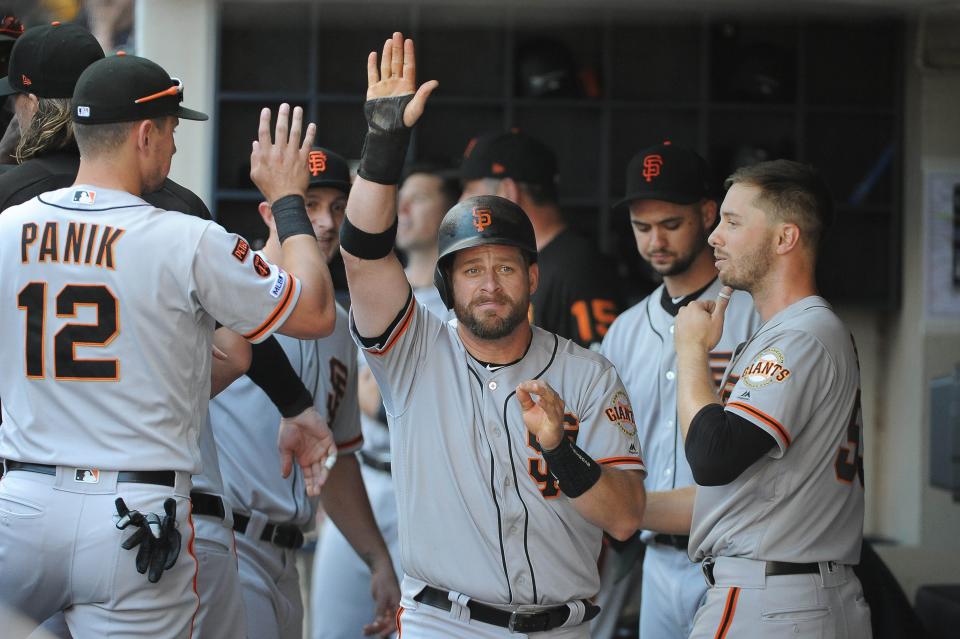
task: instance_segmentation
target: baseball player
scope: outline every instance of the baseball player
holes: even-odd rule
[[[313,525],[315,508],[297,471],[284,480],[279,471],[284,459],[263,453],[273,447],[281,417],[264,393],[246,377],[238,380],[211,402],[211,417],[228,499],[235,509],[233,517],[248,634],[252,637],[300,639],[303,635],[303,612],[295,551],[303,545],[303,533]],[[320,495],[325,512],[368,566],[366,599],[373,593],[376,610],[352,631],[358,636],[364,623],[372,633],[391,633],[400,593],[391,559],[372,513],[355,454],[362,444],[357,398],[357,350],[349,336],[346,312],[339,305],[337,327],[329,338],[309,341],[281,338],[277,339],[315,398],[315,408],[331,426],[340,455]],[[308,161],[312,173],[306,199],[308,212],[321,251],[329,260],[339,248],[339,230],[351,182],[346,160],[328,149],[314,148]],[[281,251],[271,207],[265,202],[260,205],[260,213],[271,232],[263,250],[268,259]]]
[[[83,155],[75,186],[45,194],[0,214],[0,267],[7,276],[0,285],[0,349],[3,426],[0,430],[0,454],[6,461],[0,496],[6,505],[0,547],[0,602],[39,622],[61,609],[74,636],[188,637],[197,602],[192,583],[196,574],[189,506],[190,476],[200,470],[196,431],[209,395],[214,318],[253,342],[278,329],[298,335],[322,335],[333,327],[331,283],[313,242],[300,237],[307,222],[301,195],[306,185],[306,146],[300,146],[302,112],[281,108],[275,145],[269,133],[269,110],[262,113],[259,138],[251,157],[254,179],[284,212],[284,270],[249,252],[239,257],[245,242],[213,223],[155,209],[136,195],[156,188],[166,176],[175,148],[173,134],[178,118],[205,119],[206,115],[181,107],[182,87],[157,65],[140,57],[126,56],[101,60],[88,67],[77,82],[73,110],[77,140]],[[315,487],[326,450],[318,450],[313,433],[298,431],[303,440],[291,448]]]
[[[367,138],[340,238],[352,300],[351,328],[381,389],[390,427],[393,475],[397,492],[403,584],[398,622],[403,637],[495,637],[517,632],[520,636],[585,637],[596,608],[588,599],[598,591],[597,559],[603,529],[621,539],[634,533],[640,522],[644,499],[642,480],[644,473],[630,403],[612,365],[600,356],[528,323],[527,308],[538,277],[536,242],[532,225],[522,209],[504,198],[488,196],[463,200],[446,214],[439,230],[439,259],[435,280],[444,302],[456,312],[456,322],[443,322],[416,303],[394,250],[395,194],[410,133],[436,81],[416,87],[413,42],[396,33],[385,43],[379,67],[375,51],[368,57]]]
[[[600,352],[616,366],[633,403],[645,408],[637,414],[637,429],[647,465],[647,506],[640,538],[647,546],[643,561],[640,620],[640,638],[686,639],[691,630],[693,617],[706,590],[699,567],[687,558],[688,535],[696,487],[686,459],[676,409],[676,354],[673,337],[676,312],[694,300],[714,300],[721,287],[707,238],[717,219],[717,204],[712,195],[707,163],[692,150],[666,143],[640,150],[629,162],[626,175],[626,196],[616,205],[627,207],[639,254],[663,279],[663,284],[649,296],[619,316],[604,338]],[[746,340],[760,323],[748,293],[736,292],[729,302],[722,337],[708,355],[712,379],[716,386],[737,345]],[[605,575],[606,593],[612,591]],[[619,605],[606,610],[619,612]]]
[[[396,245],[408,257],[405,272],[417,302],[441,319],[446,319],[448,312],[433,281],[438,253],[437,234],[443,215],[459,198],[459,183],[444,166],[422,162],[409,168],[398,193],[398,224]],[[352,639],[358,635],[358,630],[375,617],[374,603],[369,596],[369,568],[333,523],[325,519],[315,555],[311,592],[312,638],[317,639]],[[358,371],[358,395],[364,444],[359,454],[364,484],[381,533],[388,547],[396,572],[400,575],[396,498],[392,483],[389,436],[383,404],[371,370],[361,358]]]
[[[479,136],[468,144],[461,167],[463,186],[462,199],[482,195],[497,195],[513,201],[525,211],[534,227],[539,255],[540,276],[538,289],[531,297],[531,319],[535,325],[569,339],[582,346],[596,350],[621,307],[615,273],[617,268],[587,239],[578,235],[567,226],[559,205],[557,160],[552,150],[538,140],[517,131]]]
[[[739,169],[727,181],[728,190],[721,206],[721,223],[709,238],[724,287],[714,301],[694,302],[679,311],[675,329],[679,381],[678,408],[687,459],[698,484],[689,545],[690,558],[701,562],[709,590],[695,618],[691,638],[812,636],[871,637],[869,609],[852,566],[859,561],[863,522],[862,429],[857,355],[850,332],[816,291],[815,268],[819,239],[832,221],[833,207],[827,187],[812,167],[781,159]],[[724,329],[724,314],[731,300],[731,287],[749,292],[764,323],[736,352],[726,370],[719,398],[709,372],[709,355]]]

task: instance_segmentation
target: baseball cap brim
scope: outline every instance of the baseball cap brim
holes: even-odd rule
[[[636,200],[658,200],[682,205],[693,204],[700,201],[704,196],[692,195],[688,193],[682,193],[666,191],[664,192],[637,192],[628,195],[614,204],[613,207],[618,208],[627,206],[632,202]]]
[[[0,97],[7,96],[19,93],[19,90],[11,85],[9,81],[9,76],[4,77],[0,78]]]
[[[208,115],[199,111],[198,111],[180,106],[176,112],[172,114],[178,118],[197,121],[205,121],[209,119]]]

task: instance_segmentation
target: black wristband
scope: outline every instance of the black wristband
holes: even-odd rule
[[[340,234],[340,243],[342,248],[355,257],[366,260],[374,260],[381,259],[390,254],[394,247],[397,231],[398,221],[395,217],[393,224],[387,229],[380,233],[369,233],[357,228],[350,222],[349,217],[345,216],[341,225]]]
[[[566,437],[563,437],[559,445],[551,450],[542,450],[543,457],[547,463],[551,474],[558,480],[560,490],[570,498],[577,498],[591,488],[601,477],[602,469],[594,460]]]
[[[288,237],[304,234],[315,238],[315,233],[307,215],[304,198],[296,193],[279,198],[271,204],[271,209],[278,235],[281,245]]]
[[[368,125],[368,129],[364,142],[357,174],[366,180],[386,185],[393,185],[399,182],[410,139],[411,129],[403,124],[403,112],[413,97],[413,93],[402,96],[377,98],[366,101],[364,111]]]
[[[268,395],[283,417],[294,417],[313,404],[313,399],[287,358],[285,353],[275,337],[271,336],[269,338],[252,346],[252,357],[251,364],[246,375]]]

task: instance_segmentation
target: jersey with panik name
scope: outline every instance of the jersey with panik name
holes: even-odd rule
[[[864,499],[862,464],[862,425],[859,366],[852,336],[824,299],[813,295],[797,301],[768,320],[739,350],[726,371],[722,394],[726,410],[753,423],[775,439],[776,446],[728,485],[698,487],[691,530],[690,557],[697,562],[709,555],[800,563],[830,561],[858,564],[862,538]]]
[[[287,319],[301,292],[298,280],[252,251],[246,241],[212,222],[153,207],[140,198],[121,191],[78,185],[44,194],[0,214],[0,368],[3,426],[0,430],[0,456],[18,461],[117,470],[173,470],[197,473],[201,465],[196,432],[205,419],[210,386],[212,336],[216,320],[255,342],[266,338]]]
[[[363,349],[380,388],[388,417],[398,510],[402,567],[410,578],[490,603],[551,605],[594,596],[600,587],[597,566],[603,531],[585,519],[562,492],[526,428],[515,389],[520,382],[538,378],[548,383],[565,402],[564,434],[600,464],[626,470],[644,471],[632,408],[613,366],[605,358],[534,326],[531,344],[521,361],[491,369],[471,357],[462,344],[454,321],[443,322],[410,297],[406,310],[383,344]]]

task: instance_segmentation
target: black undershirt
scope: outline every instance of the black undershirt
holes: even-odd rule
[[[704,486],[719,486],[731,483],[777,444],[773,437],[749,420],[727,411],[719,404],[708,404],[695,415],[689,427],[685,443],[685,453],[696,484]]]
[[[688,295],[682,297],[679,301],[675,302],[668,292],[666,286],[663,287],[660,302],[662,308],[669,314],[675,317],[680,309],[701,296],[715,281],[715,277],[700,289]]]

